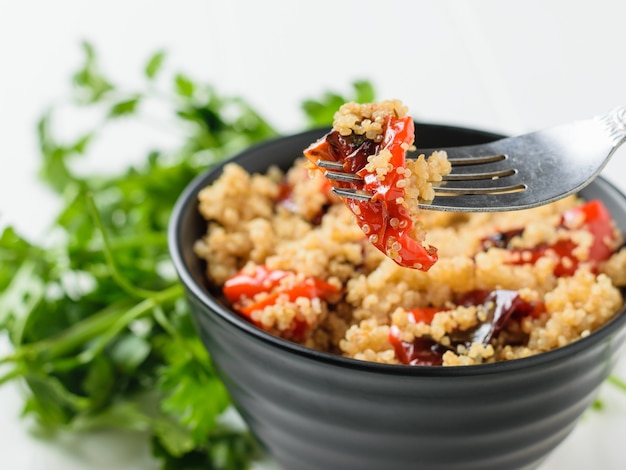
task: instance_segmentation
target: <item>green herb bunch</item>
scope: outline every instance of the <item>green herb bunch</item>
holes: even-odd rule
[[[14,352],[0,359],[0,384],[17,379],[26,386],[24,414],[34,417],[42,429],[80,431],[101,428],[126,429],[150,434],[154,454],[167,469],[248,469],[259,450],[245,428],[233,426],[221,419],[230,406],[229,396],[215,373],[211,360],[195,332],[180,285],[173,272],[167,248],[166,232],[172,206],[189,181],[215,163],[252,144],[278,136],[277,130],[242,98],[222,95],[212,86],[175,73],[164,92],[157,85],[163,81],[165,54],[162,50],[152,55],[144,66],[145,86],[138,90],[126,90],[109,79],[100,70],[93,46],[84,42],[85,61],[74,75],[70,101],[82,109],[96,109],[103,117],[94,127],[70,142],[62,142],[54,132],[55,107],[44,114],[37,126],[41,155],[40,179],[57,193],[62,205],[44,241],[31,241],[9,226],[0,234],[0,331],[8,335]],[[113,175],[82,174],[74,169],[73,161],[90,155],[95,141],[106,137],[105,128],[124,119],[150,120],[144,108],[151,99],[166,103],[172,121],[182,130],[176,148],[149,150],[143,159]],[[330,124],[334,111],[347,100],[372,101],[375,93],[369,81],[355,82],[349,98],[330,92],[301,103],[306,128]]]

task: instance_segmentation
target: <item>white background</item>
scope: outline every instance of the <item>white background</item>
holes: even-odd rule
[[[80,40],[87,39],[96,46],[104,73],[128,87],[140,83],[143,63],[158,48],[168,51],[167,69],[184,72],[198,80],[213,84],[221,93],[244,96],[284,133],[300,130],[304,120],[298,106],[303,98],[320,96],[324,90],[349,91],[353,79],[370,79],[376,86],[379,98],[401,98],[418,120],[463,125],[513,134],[600,114],[626,103],[626,65],[623,24],[626,17],[626,1],[527,0],[523,2],[496,0],[440,0],[420,1],[318,0],[307,2],[290,0],[68,1],[0,0],[0,225],[12,224],[32,238],[42,237],[56,205],[36,181],[38,156],[34,123],[47,107],[66,98],[71,76],[81,62]],[[19,415],[22,402],[16,385],[0,387],[0,470],[156,469],[141,437],[102,433],[47,441],[32,437]],[[626,395],[606,385],[600,390],[606,406],[604,412],[588,412],[570,438],[542,465],[542,470],[562,468],[618,470],[626,467],[621,435],[626,425]],[[124,129],[89,163],[97,169],[113,170],[141,155],[141,146],[167,144],[162,136]],[[624,151],[619,150],[602,175],[626,191]],[[76,123],[68,120],[61,131],[71,133]],[[626,378],[626,361],[620,361],[618,373]],[[5,341],[0,341],[0,351],[8,348]]]

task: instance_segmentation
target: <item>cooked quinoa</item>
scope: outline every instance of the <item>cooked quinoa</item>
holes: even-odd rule
[[[365,138],[378,142],[382,139],[383,131],[383,125],[386,117],[391,114],[401,118],[408,115],[408,107],[403,104],[400,100],[386,100],[381,102],[365,103],[348,102],[341,106],[334,116],[333,121],[333,129],[337,130],[341,135],[346,136],[353,134],[366,136]]]
[[[195,244],[195,253],[206,261],[208,281],[235,311],[262,329],[308,347],[357,359],[392,364],[433,365],[468,365],[516,359],[558,348],[590,334],[619,312],[623,305],[620,288],[626,285],[626,250],[621,250],[622,236],[599,201],[587,203],[573,196],[542,207],[508,213],[460,213],[420,211],[417,204],[434,199],[433,185],[452,169],[444,151],[406,160],[405,153],[413,147],[413,122],[406,107],[398,99],[374,103],[346,103],[336,112],[332,131],[310,146],[286,173],[272,167],[263,175],[251,175],[234,163],[226,165],[220,179],[199,193],[199,210],[208,223],[207,234]],[[320,158],[342,163],[344,170],[363,177],[362,187],[375,195],[368,201],[337,198],[315,163]],[[332,183],[337,188],[354,188],[353,183]]]
[[[506,213],[460,213],[420,211],[427,242],[439,248],[439,261],[426,272],[400,266],[371,245],[344,203],[328,191],[327,181],[317,172],[311,172],[301,158],[286,173],[271,167],[266,174],[249,174],[237,164],[227,164],[220,179],[199,193],[200,211],[208,223],[207,234],[195,243],[195,253],[205,261],[208,280],[218,291],[235,275],[260,269],[283,274],[274,284],[284,291],[314,279],[324,285],[311,290],[325,295],[273,295],[269,289],[244,298],[239,306],[249,320],[268,331],[312,348],[358,359],[393,364],[403,363],[393,338],[408,346],[421,339],[440,348],[441,365],[467,365],[521,358],[557,348],[587,336],[619,312],[624,303],[619,289],[626,284],[626,251],[620,248],[623,236],[613,227],[605,241],[615,253],[597,266],[588,262],[593,238],[574,217],[562,224],[562,214],[585,203],[575,196],[529,210]],[[459,336],[469,338],[489,321],[491,304],[459,305],[459,300],[468,293],[502,291],[511,292],[528,305],[543,305],[535,314],[512,318],[487,341],[458,341]],[[553,249],[544,250],[541,256],[531,260],[525,248],[553,245],[561,240],[576,241],[569,257],[559,258]],[[506,247],[485,244],[485,238],[513,232]],[[437,309],[430,321],[417,321],[411,312],[420,308]],[[365,133],[375,128],[376,117],[373,113],[371,124],[362,127]],[[568,274],[555,275],[560,268]]]

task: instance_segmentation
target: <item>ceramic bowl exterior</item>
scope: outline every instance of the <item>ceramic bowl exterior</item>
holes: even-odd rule
[[[192,251],[193,244],[207,229],[198,212],[197,193],[221,174],[221,165],[194,180],[179,198],[170,223],[170,251],[179,276],[182,281],[197,329],[237,409],[271,457],[285,470],[439,470],[504,470],[536,468],[570,432],[584,411],[591,405],[598,389],[614,367],[626,335],[626,313],[622,313],[595,333],[570,345],[532,357],[507,362],[460,367],[395,366],[358,361],[312,350],[270,335],[240,318],[211,294],[204,277],[205,267]],[[328,130],[320,129],[270,141],[245,151],[229,160],[238,163],[250,172],[264,172],[272,164],[287,169],[302,150]],[[416,123],[416,141],[424,148],[483,143],[502,136],[471,129]],[[598,178],[583,191],[584,198],[602,198],[622,230],[626,230],[626,198],[603,178]]]

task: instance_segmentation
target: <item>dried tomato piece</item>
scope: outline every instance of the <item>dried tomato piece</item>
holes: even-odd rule
[[[516,290],[497,289],[492,291],[486,290],[478,290],[472,291],[466,294],[458,300],[458,305],[469,307],[470,306],[480,306],[487,309],[487,319],[475,329],[471,333],[467,341],[470,344],[476,342],[487,345],[499,331],[503,329],[511,318],[518,318],[526,316],[532,316],[536,317],[546,310],[543,302],[529,302],[521,298]]]
[[[391,326],[389,333],[389,340],[393,346],[396,357],[402,364],[409,365],[436,366],[442,365],[443,361],[443,354],[449,349],[428,338],[415,338],[411,343],[400,339],[400,330],[395,326]]]
[[[468,347],[473,343],[489,344],[494,337],[506,326],[509,321],[516,320],[526,316],[537,317],[546,310],[543,302],[529,302],[522,299],[517,291],[497,289],[498,290],[474,290],[463,295],[457,302],[457,306],[476,306],[486,309],[487,319],[471,331],[462,331],[454,332],[449,335],[452,342],[451,346],[445,346],[427,337],[415,338],[411,343],[401,339],[401,331],[395,324],[390,327],[388,338],[394,349],[396,357],[402,364],[411,365],[442,365],[444,353],[448,350],[454,350],[456,345],[462,344]],[[436,313],[447,309],[436,307],[426,307],[408,311],[411,321],[430,324]]]

